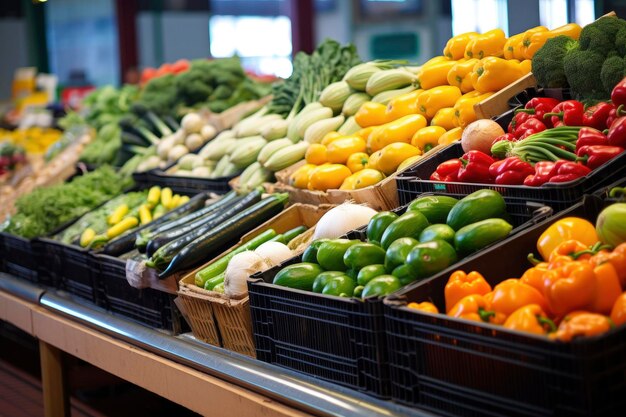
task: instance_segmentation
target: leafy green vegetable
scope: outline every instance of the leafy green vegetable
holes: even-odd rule
[[[124,188],[132,185],[132,179],[126,178],[118,174],[109,166],[104,166],[94,171],[75,178],[70,182],[46,188],[39,188],[30,193],[19,198],[16,202],[17,213],[8,220],[3,226],[4,231],[9,233],[27,238],[47,235],[62,225],[82,215],[122,192]]]

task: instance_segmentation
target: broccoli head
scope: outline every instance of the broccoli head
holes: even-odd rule
[[[533,57],[532,62],[532,71],[536,78],[539,85],[543,87],[552,88],[558,88],[567,87],[568,85],[563,66],[563,60],[566,53],[578,47],[578,42],[570,37],[562,35],[547,40],[543,47],[539,49]]]
[[[616,37],[621,28],[626,28],[626,21],[613,16],[605,16],[586,26],[582,30],[579,39],[581,50],[591,50],[606,56],[612,51],[616,50]]]
[[[620,56],[626,56],[626,27],[623,27],[617,32],[615,40],[615,46],[617,51]]]
[[[172,110],[178,104],[177,99],[177,89],[174,81],[174,77],[171,73],[151,79],[146,85],[139,99],[139,103],[143,104],[146,108],[158,114],[169,114]]]
[[[610,92],[605,89],[599,76],[605,59],[603,55],[597,52],[590,50],[582,50],[577,48],[566,53],[563,61],[565,74],[573,95],[577,100],[590,99],[605,99],[610,96]]]
[[[619,56],[613,56],[608,58],[604,61],[600,75],[600,78],[604,87],[606,91],[610,92],[624,77],[626,74],[626,63],[624,58]]]

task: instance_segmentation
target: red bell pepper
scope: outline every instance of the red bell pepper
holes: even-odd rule
[[[626,116],[622,116],[617,119],[611,124],[607,137],[608,141],[608,145],[612,146],[616,146],[626,148]]]
[[[516,114],[521,113],[526,113],[533,116],[535,118],[543,121],[545,113],[551,112],[554,107],[559,104],[559,100],[553,98],[545,97],[536,97],[527,102],[523,109],[516,110]]]
[[[609,113],[609,115],[606,121],[606,129],[609,129],[613,122],[618,118],[626,115],[626,111],[624,109],[624,105],[620,105],[620,106],[616,108],[614,107]]]
[[[464,154],[460,159],[462,166],[459,170],[458,176],[458,180],[462,182],[483,183],[493,183],[494,177],[489,172],[489,167],[496,161],[488,155],[480,151],[473,150]]]
[[[508,141],[513,142],[518,141],[518,137],[517,139],[514,134],[510,133],[506,133],[504,134],[499,136],[495,138],[493,142],[492,141],[492,146],[496,143],[502,141]]]
[[[608,139],[606,135],[600,131],[596,129],[589,127],[585,127],[580,129],[576,143],[576,151],[585,146],[600,145],[608,145]]]
[[[570,126],[582,126],[584,107],[581,102],[574,100],[568,100],[560,103],[553,108],[551,112],[544,114],[544,119],[549,117],[553,126],[556,127],[563,125]]]
[[[613,89],[611,93],[611,100],[616,107],[622,105],[626,105],[626,77],[620,81]]]
[[[526,177],[535,173],[535,170],[531,164],[520,159],[519,157],[514,156],[493,163],[489,168],[489,172],[491,176],[495,177],[495,184],[515,185],[519,185],[523,184]]]
[[[543,161],[535,164],[534,168],[536,174],[527,176],[524,181],[524,185],[529,186],[540,186],[548,182],[553,175],[553,172],[555,168],[555,163],[551,161]]]
[[[546,125],[541,121],[535,118],[531,118],[526,121],[520,125],[518,127],[515,131],[514,134],[519,140],[523,139],[533,134],[543,131],[547,129]]]
[[[458,175],[459,171],[462,166],[462,163],[460,159],[451,159],[442,163],[437,167],[436,171],[431,174],[430,180],[434,181],[453,182],[458,181]]]
[[[521,112],[517,113],[517,111],[512,120],[509,124],[507,128],[507,132],[513,134],[518,127],[525,122],[531,118],[535,117],[529,114],[530,113]]]
[[[625,151],[625,149],[620,147],[596,145],[594,146],[584,146],[577,150],[577,155],[579,156],[579,160],[583,162],[586,166],[592,170],[601,166],[615,157]]]
[[[605,102],[601,102],[597,104],[589,107],[584,111],[582,125],[592,127],[596,129],[603,130],[605,129],[607,120],[611,112],[615,107],[613,104]]]
[[[555,164],[551,177],[548,182],[555,183],[568,182],[584,176],[591,172],[591,169],[584,165],[572,161],[562,160],[558,160]]]

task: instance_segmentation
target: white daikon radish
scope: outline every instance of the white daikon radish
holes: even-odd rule
[[[351,230],[367,225],[370,220],[378,212],[370,208],[362,205],[346,203],[338,206],[330,210],[320,218],[316,226],[313,239],[327,238],[332,239],[339,237]]]

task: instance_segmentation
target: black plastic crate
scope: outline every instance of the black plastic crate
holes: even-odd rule
[[[273,278],[284,266],[302,261],[299,256],[260,274],[253,275],[248,284],[255,342],[258,359],[340,384],[384,399],[390,395],[382,299],[361,299],[335,297],[273,285]],[[523,216],[512,212],[511,220],[515,227],[512,233],[516,233],[550,215],[553,211],[547,207],[529,203],[526,207],[527,213]],[[364,228],[349,233],[346,238],[366,240]],[[406,211],[405,206],[395,210],[400,215]],[[526,219],[534,216],[534,222]]]
[[[52,279],[45,272],[48,266],[45,259],[40,264],[39,259],[40,246],[36,240],[28,239],[3,232],[0,235],[0,242],[2,246],[3,267],[6,272],[14,275],[17,277],[36,284],[49,285],[53,284]]]
[[[451,271],[446,272],[401,290],[384,300],[392,395],[393,399],[404,404],[430,409],[445,415],[466,416],[607,416],[622,415],[626,400],[626,329],[620,328],[598,337],[578,340],[571,343],[553,342],[546,338],[507,330],[501,327],[455,319],[442,314],[433,315],[406,308],[406,303],[430,300],[444,311],[444,289]],[[604,203],[596,197],[590,197],[573,207],[522,232],[515,236],[461,262],[454,269],[481,272],[492,286],[510,277],[520,276],[530,265],[526,259],[527,253],[535,251],[537,238],[555,220],[569,216],[580,216],[594,222]]]
[[[460,143],[454,143],[420,162],[403,172],[402,176],[396,179],[399,196],[400,204],[405,204],[424,192],[434,192],[455,197],[465,196],[480,189],[489,188],[500,192],[508,203],[523,207],[527,201],[537,202],[551,207],[556,211],[567,209],[582,199],[583,195],[592,193],[626,175],[626,153],[621,154],[586,176],[570,182],[557,184],[548,183],[538,187],[530,187],[526,186],[430,181],[430,176],[436,169],[439,164],[447,160],[461,157],[464,153]]]
[[[104,300],[103,307],[112,312],[139,323],[154,328],[166,330],[176,334],[181,333],[183,324],[182,316],[172,300],[177,296],[150,288],[140,289],[134,288],[127,282],[125,268],[126,260],[102,254],[95,254],[94,257],[99,267],[98,271]]]
[[[41,246],[41,253],[40,257],[48,266],[46,273],[50,275],[57,288],[67,292],[82,299],[97,305],[102,305],[103,301],[102,292],[98,285],[97,269],[97,265],[90,251],[79,246],[66,244],[62,242],[49,238],[38,238]]]
[[[594,195],[598,196],[607,202],[626,202],[626,193],[619,192],[619,193],[614,195],[610,195],[611,190],[616,187],[621,188],[626,188],[626,176],[609,185],[595,192]]]
[[[229,183],[235,176],[231,176],[213,179],[177,176],[168,174],[164,171],[158,170],[147,172],[150,185],[158,185],[162,187],[170,187],[175,193],[183,193],[196,194],[200,192],[212,192],[218,194],[225,194],[231,190]]]

